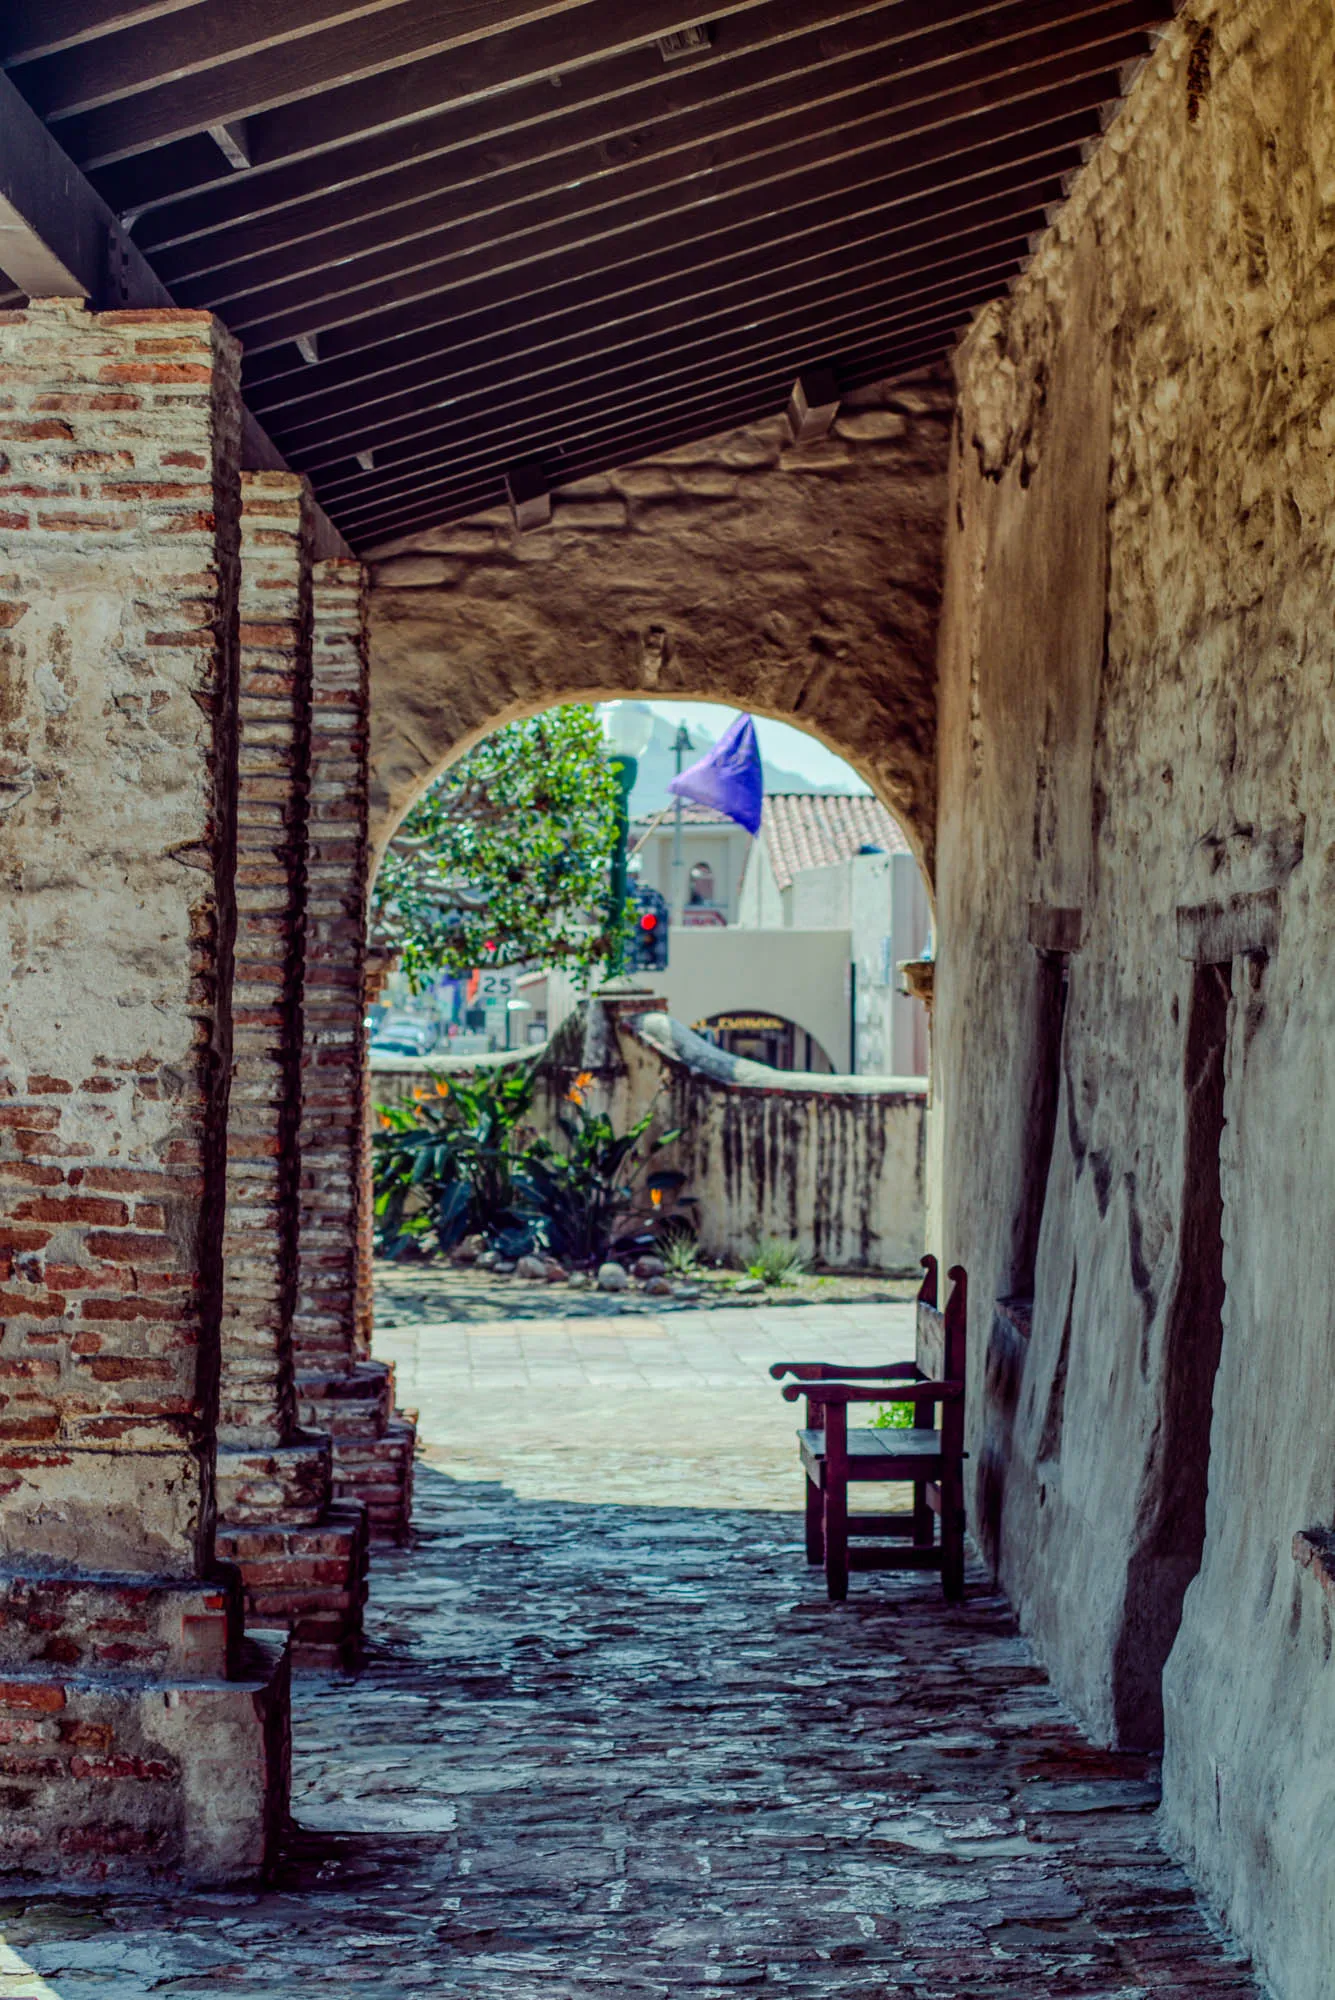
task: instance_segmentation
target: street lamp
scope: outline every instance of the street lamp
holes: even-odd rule
[[[608,907],[608,933],[611,940],[607,970],[610,978],[621,975],[625,966],[624,910],[628,895],[629,800],[638,774],[638,758],[648,746],[653,733],[653,713],[646,703],[619,701],[603,717],[607,745],[606,754],[619,788],[617,834],[610,877]]]

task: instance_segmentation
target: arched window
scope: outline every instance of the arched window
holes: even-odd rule
[[[690,870],[689,885],[689,902],[694,905],[711,904],[715,901],[715,885],[713,869],[708,864],[702,861],[694,864]]]

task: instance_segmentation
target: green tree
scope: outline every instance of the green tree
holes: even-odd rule
[[[419,988],[440,972],[462,976],[478,965],[532,963],[564,967],[583,985],[608,958],[607,884],[618,833],[618,783],[603,753],[603,736],[594,710],[571,705],[504,726],[478,744],[435,782],[401,825],[381,865],[372,897],[373,941],[396,952],[413,988]]]

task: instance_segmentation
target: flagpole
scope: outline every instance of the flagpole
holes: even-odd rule
[[[675,799],[674,834],[671,867],[671,907],[672,921],[678,924],[682,919],[685,905],[683,873],[684,868],[683,833],[683,819],[684,801],[679,793]],[[684,756],[691,753],[693,747],[684,721],[679,726],[673,745],[677,778],[682,774]]]

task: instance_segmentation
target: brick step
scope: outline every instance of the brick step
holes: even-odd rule
[[[396,1413],[380,1437],[335,1437],[333,1453],[333,1488],[337,1497],[360,1501],[366,1506],[372,1543],[403,1543],[409,1537],[411,1518],[416,1425],[411,1415]]]
[[[393,1373],[381,1363],[360,1362],[345,1371],[301,1371],[297,1377],[298,1419],[302,1426],[336,1438],[342,1435],[361,1437],[383,1435],[393,1410]]]
[[[217,1539],[218,1554],[236,1565],[243,1582],[247,1631],[263,1628],[290,1633],[293,1667],[299,1670],[353,1665],[359,1652],[368,1582],[369,1521],[366,1508],[353,1498],[333,1500],[323,1521],[316,1527],[257,1526],[220,1528]]]
[[[255,1881],[272,1863],[287,1814],[289,1761],[289,1665],[285,1635],[264,1634],[243,1641],[234,1678],[122,1675],[115,1680],[31,1670],[0,1675],[0,1763],[8,1807],[0,1850],[0,1875],[38,1881],[43,1889],[178,1879],[218,1885]]]
[[[149,1575],[73,1575],[36,1571],[0,1571],[0,1678],[29,1671],[67,1672],[82,1677],[142,1675],[172,1679],[227,1678],[236,1668],[242,1621],[241,1585],[235,1573],[223,1568],[208,1580],[180,1580]]]
[[[300,1433],[284,1446],[247,1448],[220,1442],[217,1457],[217,1489],[219,1522],[228,1527],[249,1527],[272,1523],[287,1526],[314,1526],[322,1520],[331,1495],[330,1443],[327,1436]]]

